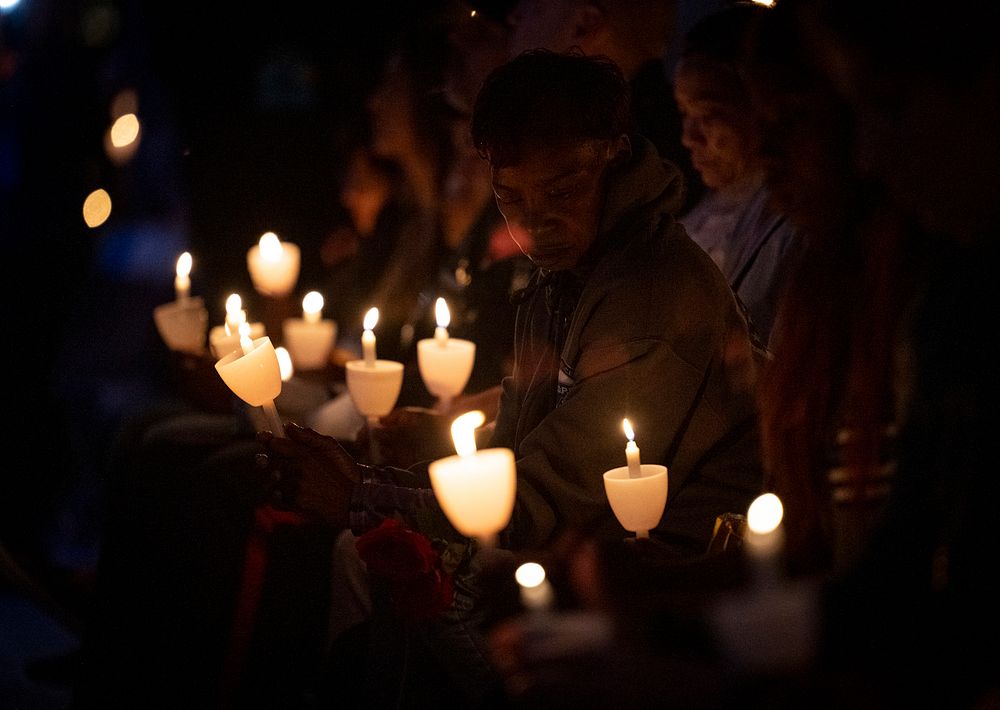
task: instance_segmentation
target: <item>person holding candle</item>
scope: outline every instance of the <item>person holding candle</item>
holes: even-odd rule
[[[774,358],[760,389],[763,443],[770,487],[782,496],[786,564],[781,572],[816,581],[814,612],[801,614],[790,624],[776,612],[769,632],[784,635],[819,626],[811,652],[801,655],[797,669],[729,672],[733,665],[700,666],[718,688],[730,684],[731,706],[802,707],[990,707],[1000,695],[996,672],[998,616],[992,512],[998,493],[990,462],[995,434],[994,395],[981,396],[996,362],[995,345],[983,342],[980,329],[993,309],[988,274],[996,262],[997,202],[984,196],[998,187],[993,164],[1000,148],[993,126],[999,118],[995,6],[975,5],[947,14],[935,3],[808,1],[780,3],[758,29],[750,84],[767,133],[769,182],[791,218],[803,228],[807,243],[782,302],[773,344]],[[659,593],[662,617],[617,603],[614,610],[648,627],[677,628],[676,575],[652,580],[649,565],[632,575],[616,574],[609,554],[586,580],[607,585],[608,600],[641,580]],[[594,675],[591,662],[548,687],[554,694]],[[665,660],[672,640],[660,633],[655,657]],[[670,688],[650,688],[642,697],[663,703]],[[540,680],[547,668],[520,669]],[[677,664],[662,668],[661,675],[676,678]]]
[[[723,512],[744,508],[759,490],[761,475],[751,388],[759,358],[731,289],[707,255],[684,234],[672,217],[680,205],[679,174],[640,136],[630,133],[627,86],[619,69],[606,60],[539,51],[526,53],[495,71],[480,92],[472,124],[475,143],[491,166],[497,202],[514,234],[531,236],[521,246],[537,267],[531,283],[519,300],[514,377],[507,379],[491,445],[511,447],[517,459],[517,496],[512,521],[500,537],[501,546],[510,550],[542,548],[566,530],[582,526],[621,541],[621,531],[607,504],[601,474],[622,460],[621,417],[625,412],[643,422],[644,459],[670,466],[672,496],[654,539],[678,556],[697,554],[707,546],[715,518]],[[289,425],[287,440],[261,436],[268,454],[267,466],[295,479],[302,498],[293,497],[290,504],[325,523],[363,532],[387,516],[399,515],[416,525],[426,512],[439,512],[421,466],[408,470],[358,466],[333,439]]]

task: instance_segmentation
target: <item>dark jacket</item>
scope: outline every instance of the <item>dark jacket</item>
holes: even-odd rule
[[[661,160],[647,140],[635,137],[633,159],[610,176],[599,235],[583,266],[571,272],[535,274],[519,309],[516,323],[514,375],[505,380],[493,445],[513,448],[517,461],[518,483],[517,503],[505,546],[537,548],[566,526],[589,528],[603,535],[626,536],[607,504],[602,473],[625,464],[622,417],[632,420],[643,462],[668,465],[669,488],[666,512],[654,536],[686,553],[706,550],[717,514],[744,510],[763,485],[752,389],[757,363],[744,320],[728,284],[710,258],[685,233],[673,216],[680,209],[681,181],[677,168]]]

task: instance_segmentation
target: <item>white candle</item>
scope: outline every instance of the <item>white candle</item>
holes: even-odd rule
[[[435,306],[437,326],[435,330],[435,340],[439,346],[443,348],[447,346],[449,336],[447,328],[450,323],[450,312],[444,299],[439,297],[436,302]]]
[[[227,334],[237,332],[241,323],[247,322],[247,314],[242,308],[242,299],[238,294],[234,293],[227,298],[225,307],[226,311],[225,329]]]
[[[532,611],[546,611],[550,609],[553,603],[554,595],[551,585],[547,580],[545,570],[539,563],[529,562],[521,565],[515,570],[515,577],[520,589],[520,599],[524,607]]]
[[[303,370],[315,370],[324,368],[328,364],[330,351],[334,344],[336,333],[336,322],[322,318],[323,297],[318,291],[309,291],[302,300],[302,318],[288,318],[283,323],[283,331],[284,339],[293,362],[296,367]]]
[[[281,392],[282,383],[279,363],[276,352],[269,339],[265,336],[253,341],[249,338],[250,324],[245,323],[240,325],[240,350],[233,350],[220,359],[215,366],[226,385],[239,397],[251,406],[262,407],[270,429],[274,435],[280,437],[284,436],[283,425],[273,401]]]
[[[183,252],[178,259],[176,265],[176,275],[174,284],[175,288],[176,301],[184,301],[189,297],[190,291],[190,279],[189,275],[192,268],[192,255],[188,252]]]
[[[311,291],[304,296],[302,304],[303,310],[303,320],[308,323],[319,323],[321,319],[321,315],[324,304],[323,296],[318,291]]]
[[[260,237],[258,244],[250,248],[247,253],[247,265],[252,280],[257,291],[265,295],[279,297],[288,294],[294,286],[299,274],[301,255],[299,247],[289,242],[282,242],[274,232],[267,232]]]
[[[450,522],[461,534],[478,539],[483,547],[495,546],[498,533],[509,523],[516,495],[516,468],[512,450],[505,448],[493,448],[477,451],[474,431],[486,420],[482,411],[471,411],[457,418],[452,424],[452,433],[457,455],[436,460],[429,465],[429,474],[436,499]]]
[[[246,322],[243,322],[238,326],[240,346],[244,355],[249,355],[253,349],[253,343],[250,337],[250,324]]]
[[[279,365],[279,371],[282,382],[288,382],[294,375],[294,367],[290,353],[285,347],[277,347],[275,350]]]
[[[782,525],[783,513],[783,506],[779,498],[772,493],[766,493],[756,498],[747,509],[747,531],[744,537],[744,545],[748,554],[755,564],[759,581],[773,581],[778,573],[777,565],[784,546],[784,533]]]
[[[637,478],[641,477],[640,451],[634,440],[635,437],[633,429],[628,419],[626,417],[623,421],[623,428],[628,439],[625,451],[629,474],[629,478]]]
[[[373,330],[378,321],[379,315],[378,308],[372,307],[366,314],[363,321],[364,331],[362,337],[362,341],[363,357],[366,367],[374,367],[376,360],[376,339]]]

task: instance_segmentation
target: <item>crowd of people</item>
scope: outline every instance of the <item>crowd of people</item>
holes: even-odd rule
[[[988,283],[1000,220],[1000,55],[993,37],[1000,11],[986,4],[847,0],[778,0],[773,6],[732,0],[682,28],[675,2],[518,0],[451,4],[394,44],[366,101],[368,123],[353,145],[338,195],[348,219],[310,253],[336,293],[337,345],[323,370],[308,374],[310,405],[277,400],[283,430],[275,431],[218,385],[211,354],[170,359],[177,397],[142,409],[119,433],[107,475],[106,514],[95,595],[74,677],[76,707],[111,707],[142,697],[162,707],[398,708],[739,707],[1000,707],[999,588],[991,571],[991,504],[1000,494],[985,462],[994,342],[988,335]],[[495,544],[461,535],[434,495],[427,464],[455,452],[448,429],[458,414],[482,410],[479,445],[511,449],[517,466],[514,511]],[[666,466],[670,482],[664,513],[647,540],[626,532],[608,504],[602,473],[625,464],[622,417],[635,421],[644,463]],[[379,356],[405,363],[404,384],[394,410],[376,423],[359,416],[344,383],[344,362],[359,356],[361,315],[370,304],[380,307]],[[434,334],[434,301],[442,295],[452,308],[451,334],[477,343],[475,367],[463,395],[441,407],[421,384],[415,343]],[[749,505],[769,491],[783,503],[778,547],[762,558],[744,524]],[[513,572],[529,560],[544,564],[552,592],[543,609],[527,602]]]

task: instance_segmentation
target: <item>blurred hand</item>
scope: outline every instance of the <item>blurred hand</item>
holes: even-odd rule
[[[171,377],[180,395],[200,409],[208,412],[223,413],[231,413],[233,406],[233,394],[223,381],[215,367],[216,359],[208,353],[196,354],[178,351],[169,351]]]
[[[450,431],[452,419],[429,409],[417,407],[400,407],[385,415],[374,428],[364,427],[359,435],[359,446],[369,446],[372,437],[381,456],[383,463],[404,468],[420,461],[437,459],[455,453]]]
[[[272,484],[273,499],[277,505],[297,512],[314,521],[337,528],[346,528],[349,524],[350,499],[354,484],[360,482],[360,475],[355,461],[336,439],[322,435],[313,430],[290,423],[285,425],[286,438],[275,437],[271,432],[261,432],[256,436],[265,449],[265,453],[258,455],[258,465],[269,473]]]

